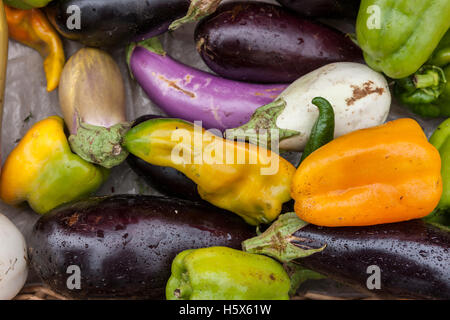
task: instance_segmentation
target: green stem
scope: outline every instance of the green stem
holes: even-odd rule
[[[315,253],[320,252],[325,249],[326,244],[319,248],[313,248],[308,245],[306,239],[302,239],[295,236],[294,233],[306,226],[307,223],[299,219],[294,212],[281,215],[263,234],[245,241],[241,244],[244,251],[257,254],[263,254],[274,258],[282,262],[286,263],[299,258],[303,258],[311,255]]]
[[[271,130],[278,130],[278,137],[279,141],[300,134],[299,132],[292,130],[279,128],[276,124],[276,122],[279,116],[284,110],[286,106],[286,102],[282,99],[277,99],[271,103],[257,109],[249,122],[242,126],[237,128],[227,130],[225,134],[227,139],[234,140],[245,140],[255,144],[270,146],[272,142]]]
[[[191,22],[196,21],[211,14],[215,12],[221,1],[222,0],[192,0],[186,16],[183,17],[175,21],[169,26],[169,30],[173,31],[180,27],[184,24]]]
[[[425,74],[416,74],[413,79],[415,86],[419,89],[431,87],[438,86],[440,82],[440,76],[437,71],[432,70],[428,70]]]

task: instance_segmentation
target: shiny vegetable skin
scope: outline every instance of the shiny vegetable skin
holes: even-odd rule
[[[126,44],[132,41],[141,40],[148,37],[157,35],[167,31],[169,26],[175,19],[180,18],[188,11],[190,0],[58,0],[50,4],[46,9],[47,14],[51,22],[58,31],[65,37],[69,39],[78,41],[90,46],[117,46]],[[81,16],[81,28],[68,29],[68,22],[74,14],[73,8],[79,8]]]
[[[284,232],[285,226],[280,225],[270,231],[278,234],[271,240],[277,240],[276,247],[269,243],[271,234],[263,234],[269,241],[265,242],[272,248],[289,248],[291,244],[296,247],[299,252],[299,258],[295,258],[295,254],[291,254],[288,260],[341,282],[349,284],[382,298],[445,299],[450,299],[450,257],[448,253],[450,249],[450,233],[421,220],[367,227],[335,228],[324,228],[309,224],[290,232]],[[367,285],[368,279],[373,272],[367,272],[369,266],[378,266],[381,270],[381,289],[368,290]],[[265,247],[261,236],[244,242],[249,252],[254,253],[268,253],[268,247]],[[326,247],[321,251],[305,257],[301,257],[305,248],[322,248],[325,243]],[[286,252],[277,251],[267,254],[281,261],[287,262],[283,257]],[[289,226],[294,225],[296,221],[285,219]],[[276,224],[290,214],[286,214],[280,217]],[[260,248],[250,248],[256,243]]]
[[[319,18],[353,18],[357,16],[360,3],[360,0],[277,0],[280,4],[287,8],[296,12],[303,16]]]
[[[166,283],[170,276],[171,262],[179,252],[189,249],[216,246],[239,248],[242,241],[255,235],[255,231],[241,219],[229,213],[191,202],[151,196],[120,195],[118,196],[94,198],[59,208],[37,222],[30,237],[29,248],[32,265],[43,281],[54,290],[66,296],[74,298],[150,298],[163,299]],[[68,277],[67,268],[72,265],[80,266],[81,275],[81,290],[69,290],[66,284]]]
[[[157,38],[152,38],[129,46],[127,54],[129,67],[133,76],[154,103],[170,116],[193,122],[201,121],[204,128],[209,129],[214,128],[222,131],[240,126],[250,120],[252,114],[256,109],[273,101],[288,86],[284,84],[253,84],[225,79],[212,74],[189,67],[171,58],[163,49],[161,44]]]
[[[161,166],[153,165],[131,154],[127,158],[128,163],[134,172],[144,179],[144,181],[152,187],[165,195],[174,196],[184,199],[191,200],[201,200],[197,190],[197,185],[182,173],[174,168]],[[150,115],[144,115],[134,121],[133,126],[134,127],[141,123],[151,119],[160,118],[165,118],[164,116]]]
[[[198,51],[205,62],[211,70],[224,77],[237,80],[260,83],[289,83],[308,73],[325,65],[335,62],[364,62],[362,51],[344,34],[325,25],[298,17],[281,7],[272,4],[242,1],[221,6],[216,12],[198,24],[195,33],[195,39]]]

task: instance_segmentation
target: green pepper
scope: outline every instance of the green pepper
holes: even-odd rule
[[[82,159],[71,151],[64,129],[64,122],[60,117],[52,116],[37,123],[29,130],[10,154],[6,160],[0,176],[0,197],[5,203],[14,205],[27,201],[32,209],[38,213],[43,214],[64,203],[80,199],[88,196],[99,188],[108,176],[108,170],[96,166]]]
[[[446,120],[438,127],[430,138],[430,142],[438,149],[441,157],[441,171],[443,187],[443,192],[437,208],[431,215],[426,218],[429,220],[439,222],[450,227],[450,219],[449,215],[450,207],[450,118]]]
[[[319,97],[317,97],[312,100],[312,103],[318,107],[319,111],[319,116],[314,125],[312,129],[310,137],[304,150],[301,158],[300,163],[305,159],[312,153],[324,145],[330,142],[334,139],[335,123],[335,117],[334,110],[330,103],[326,99]]]
[[[413,112],[423,117],[429,118],[440,117],[450,117],[450,31],[448,31],[443,38],[428,62],[415,73],[407,78],[400,79],[395,82],[394,92],[398,100]]]
[[[166,296],[168,300],[289,300],[290,281],[289,277],[281,264],[268,257],[223,247],[212,247],[203,249],[187,250],[182,252],[177,255],[172,264],[172,274],[166,286]]]
[[[25,10],[44,7],[53,0],[5,0],[5,4],[12,7],[19,9]]]
[[[374,69],[381,72],[394,79],[400,79],[410,76],[419,70],[430,57],[444,35],[450,27],[450,1],[446,0],[362,0],[358,17],[356,31],[358,44],[362,48],[367,64]]]

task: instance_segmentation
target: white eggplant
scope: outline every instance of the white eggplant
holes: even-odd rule
[[[22,288],[26,281],[28,273],[27,254],[27,249],[24,237],[14,224],[4,215],[0,214],[0,300],[6,300],[14,298]]]
[[[315,97],[322,97],[326,99],[332,104],[335,114],[335,138],[356,130],[377,126],[385,122],[389,114],[391,103],[391,96],[388,84],[383,75],[362,64],[342,62],[329,64],[310,73],[300,78],[289,86],[274,102],[258,109],[247,124],[238,128],[227,131],[227,135],[239,136],[236,130],[242,130],[247,133],[255,129],[257,133],[261,130],[279,129],[280,149],[288,151],[302,151],[307,143],[313,126],[319,115],[318,108],[311,103]]]

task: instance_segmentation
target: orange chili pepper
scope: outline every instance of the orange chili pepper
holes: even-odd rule
[[[51,91],[57,88],[60,80],[61,73],[65,63],[65,57],[62,42],[59,36],[40,9],[22,10],[9,7],[5,5],[5,9],[9,31],[9,37],[38,51],[44,59],[44,69],[47,81],[47,91]]]
[[[293,179],[291,194],[295,202],[295,211],[302,220],[316,225],[331,227],[356,226],[365,226],[405,221],[425,217],[435,209],[442,195],[441,160],[438,150],[428,142],[427,137],[418,123],[411,119],[400,119],[377,127],[356,131],[336,139],[314,152],[302,162]]]

